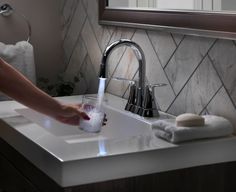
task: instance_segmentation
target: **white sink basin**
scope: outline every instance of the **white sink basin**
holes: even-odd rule
[[[147,135],[151,133],[151,127],[150,123],[144,121],[138,116],[125,111],[120,111],[108,106],[104,106],[108,121],[106,125],[102,127],[101,133],[89,133],[82,130],[77,126],[72,126],[61,123],[55,120],[37,112],[27,108],[16,109],[17,112],[25,117],[29,120],[39,125],[47,131],[54,135],[63,139],[68,143],[74,143],[95,141],[99,140],[116,139],[122,140],[128,137],[143,135]]]
[[[105,109],[107,115],[108,121],[107,125],[103,127],[101,132],[97,134],[86,133],[78,128],[78,126],[70,126],[58,122],[48,117],[26,108],[16,102],[10,101],[0,103],[0,136],[20,153],[57,183],[61,186],[66,187],[99,182],[115,179],[124,178],[147,174],[196,166],[232,161],[236,161],[236,155],[235,151],[236,141],[235,137],[191,142],[185,144],[177,145],[170,143],[156,137],[151,130],[151,126],[153,122],[159,119],[171,118],[169,114],[161,113],[161,117],[157,118],[143,118],[123,110],[127,101],[107,93],[107,103]],[[56,98],[64,103],[76,103],[81,102],[82,96]]]

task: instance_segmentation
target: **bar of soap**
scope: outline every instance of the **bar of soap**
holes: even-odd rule
[[[203,126],[205,123],[205,119],[202,117],[196,114],[188,113],[184,113],[186,114],[182,114],[176,117],[176,125],[177,127],[179,126],[186,127]]]

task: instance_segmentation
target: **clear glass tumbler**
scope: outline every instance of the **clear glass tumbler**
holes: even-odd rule
[[[85,113],[90,117],[90,120],[86,120],[82,119],[80,121],[79,128],[87,132],[89,132],[96,133],[101,131],[101,128],[103,124],[104,114],[102,107],[98,107],[98,101],[97,97],[91,96],[87,96],[87,95],[82,97],[82,108]]]

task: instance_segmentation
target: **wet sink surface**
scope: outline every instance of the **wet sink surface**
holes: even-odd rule
[[[72,126],[61,123],[55,120],[37,112],[27,108],[17,109],[16,111],[23,116],[29,120],[39,125],[47,131],[55,136],[60,138],[64,140],[68,143],[74,143],[87,142],[99,140],[103,139],[124,139],[128,137],[150,134],[151,130],[151,124],[141,120],[141,118],[128,112],[124,111],[120,111],[108,106],[104,107],[108,121],[106,125],[102,127],[101,132],[97,133],[89,133],[82,130],[77,126]]]
[[[80,185],[105,181],[113,179],[125,178],[129,177],[191,167],[230,161],[236,161],[236,156],[235,151],[236,141],[235,137],[191,142],[185,144],[177,145],[167,142],[155,136],[152,131],[152,123],[159,119],[164,119],[171,118],[170,115],[160,112],[161,118],[143,118],[123,110],[127,101],[107,93],[107,103],[105,110],[108,120],[107,125],[103,127],[101,132],[97,134],[86,133],[78,128],[78,126],[70,126],[63,124],[12,101],[4,102],[0,103],[1,129],[0,136],[26,158],[58,184],[64,187]],[[76,103],[81,102],[83,96],[72,96],[68,97],[55,98],[64,103]]]

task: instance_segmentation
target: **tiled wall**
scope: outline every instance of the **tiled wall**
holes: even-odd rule
[[[221,115],[229,119],[236,126],[236,56],[236,41],[191,36],[187,36],[162,32],[128,28],[112,27],[106,27],[98,25],[98,5],[96,0],[64,0],[61,9],[63,17],[63,41],[65,56],[65,60],[67,67],[64,75],[64,79],[75,84],[74,94],[94,93],[97,91],[99,67],[102,53],[106,46],[110,43],[121,38],[126,38],[131,39],[139,44],[144,51],[147,63],[146,70],[146,78],[148,83],[167,83],[168,86],[156,89],[156,98],[161,110],[176,115],[186,112],[192,112],[200,114],[207,113]],[[129,79],[136,79],[138,66],[137,61],[133,53],[129,48],[121,47],[114,51],[111,56],[109,62],[109,77],[121,77]],[[128,91],[128,84],[125,82],[120,82],[109,78],[107,82],[107,92],[123,97],[127,97]]]

